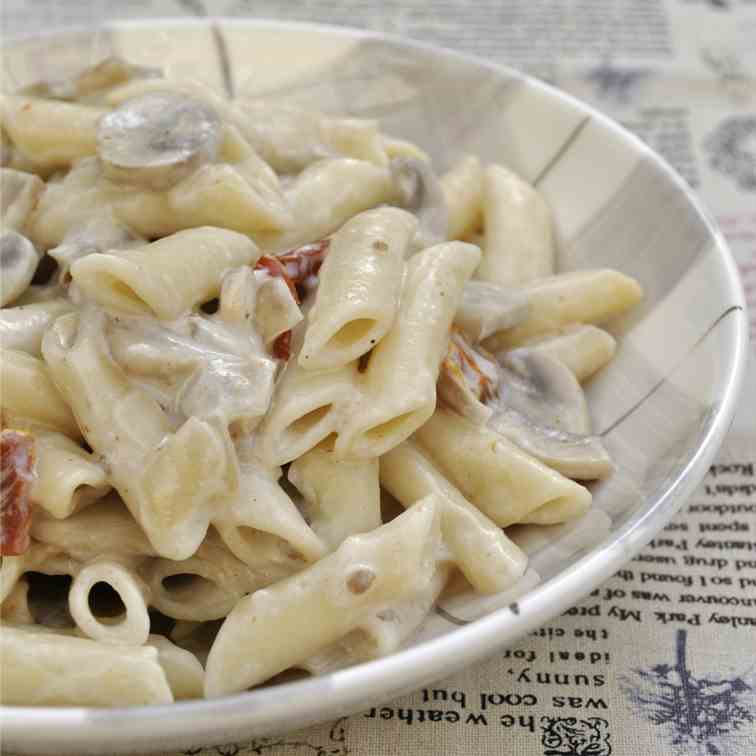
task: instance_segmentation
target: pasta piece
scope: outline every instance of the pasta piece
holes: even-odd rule
[[[585,514],[587,507],[581,501],[576,498],[567,498],[563,497],[554,501],[550,501],[533,511],[524,516],[519,522],[520,524],[553,525],[562,523],[574,520]]]
[[[160,238],[184,230],[210,225],[246,233],[266,231],[279,233],[291,224],[291,215],[278,187],[268,187],[261,178],[253,184],[248,161],[238,165],[208,164],[167,190],[151,190],[112,182],[104,177],[98,161],[92,157],[78,162],[62,180],[48,183],[28,226],[30,238],[41,247],[47,248],[62,244],[68,237],[98,218],[110,218],[125,226],[136,236],[147,238]]]
[[[535,189],[506,168],[498,165],[490,165],[485,169],[483,181],[483,207],[485,234],[484,255],[477,273],[480,279],[502,285],[515,285],[554,274],[554,245],[551,214],[546,202]]]
[[[404,261],[410,241],[418,226],[417,220],[407,212],[396,208],[387,207],[361,213],[350,220],[332,237],[328,254],[321,268],[315,302],[308,315],[308,322],[303,345],[298,357],[299,364],[306,369],[336,368],[351,362],[372,349],[386,334],[392,326],[399,304],[404,268]]]
[[[409,141],[384,135],[382,136],[383,148],[389,160],[396,158],[408,158],[430,162],[430,156],[417,145]]]
[[[476,426],[452,412],[439,408],[427,423],[417,431],[416,438],[425,448],[446,477],[458,488],[467,499],[500,526],[505,527],[522,521],[530,514],[547,503],[557,510],[567,506],[570,511],[582,514],[589,508],[592,496],[586,488],[548,468],[494,431]]]
[[[463,287],[480,260],[479,248],[459,242],[447,242],[414,255],[408,262],[399,312],[393,327],[372,353],[364,379],[361,404],[351,412],[336,442],[336,452],[342,456],[372,457],[379,456],[405,440],[432,415],[436,402],[436,384],[440,364],[446,350],[452,319],[462,297]]]
[[[153,647],[158,650],[158,661],[164,672],[175,700],[186,700],[202,698],[204,681],[204,670],[201,663],[194,654],[176,645],[162,635],[151,634],[146,645]]]
[[[247,238],[235,232],[218,228],[202,227],[181,232],[135,250],[113,251],[107,254],[93,255],[78,261],[70,268],[73,279],[86,294],[103,306],[133,314],[153,314],[162,319],[174,319],[220,293],[222,275],[226,269],[255,262],[259,256],[254,244]]]
[[[100,461],[66,436],[58,433],[36,433],[37,452],[36,478],[33,484],[31,494],[34,502],[55,518],[67,518],[110,492],[107,471]]]
[[[116,56],[108,56],[94,65],[86,68],[70,78],[38,82],[23,89],[24,93],[37,96],[62,100],[87,102],[105,94],[114,87],[136,79],[159,76],[160,69],[132,64]]]
[[[529,315],[524,321],[512,328],[492,335],[484,344],[490,351],[495,352],[514,348],[543,335],[549,334],[569,324],[578,323],[601,324],[621,314],[636,305],[642,299],[642,290],[637,281],[617,271],[609,269],[584,270],[561,274],[533,282],[525,287],[529,302]]]
[[[252,185],[260,184],[273,191],[280,200],[284,199],[280,193],[280,183],[275,171],[260,156],[257,152],[244,137],[239,129],[235,126],[227,123],[224,130],[223,140],[220,149],[220,160],[234,165],[241,175],[246,176]]]
[[[31,625],[35,624],[35,620],[29,608],[28,597],[29,586],[28,581],[24,578],[20,578],[0,606],[0,622],[4,625],[10,624],[23,625]]]
[[[47,429],[62,433],[75,440],[81,439],[81,433],[74,416],[51,379],[49,368],[43,360],[19,351],[4,348],[0,354],[0,384],[2,388],[0,395],[0,407],[5,425],[20,429]]]
[[[123,564],[109,558],[97,560],[85,566],[76,576],[69,592],[69,610],[78,627],[85,635],[104,644],[119,645],[123,644],[139,646],[146,642],[149,634],[150,624],[146,600],[148,595],[146,586],[134,571]],[[97,618],[90,605],[90,592],[97,583],[107,584],[118,595],[124,606],[124,611],[120,616],[111,618]]]
[[[279,189],[268,186],[265,181],[253,175],[247,160],[244,165],[211,164],[204,166],[170,190],[168,200],[173,215],[172,222],[176,228],[187,228],[206,225],[221,227],[248,234],[286,229],[292,226],[292,216],[285,200]]]
[[[271,582],[269,578],[254,571],[230,553],[215,533],[211,531],[194,555],[184,560],[160,559],[149,560],[142,568],[142,573],[150,589],[150,603],[166,616],[184,620],[205,621],[225,617],[241,597]]]
[[[555,333],[526,343],[518,349],[529,352],[553,356],[568,367],[579,381],[583,382],[590,378],[612,359],[616,351],[616,341],[611,334],[593,325],[574,324],[566,327]]]
[[[314,163],[299,175],[284,193],[292,210],[294,220],[291,230],[277,234],[259,233],[254,236],[263,249],[271,251],[283,251],[296,246],[321,239],[333,232],[356,214],[393,200],[397,194],[389,169],[365,161],[348,158],[321,160]]]
[[[436,468],[427,454],[416,442],[410,439],[382,456],[380,462],[381,485],[405,507],[409,507],[431,494],[435,495],[440,509],[441,534],[456,564],[476,591],[483,593],[495,593],[508,589],[524,574],[527,564],[527,557],[487,516],[469,502]]]
[[[483,200],[483,171],[479,159],[472,155],[466,155],[445,174],[440,179],[449,215],[448,238],[453,240],[464,239],[469,235],[475,232],[481,227],[483,218],[482,206]]]
[[[224,506],[213,516],[213,523],[221,538],[236,557],[260,574],[275,578],[287,575],[320,558],[326,553],[326,545],[307,523],[297,508],[277,481],[280,473],[267,470],[256,461],[245,459],[240,463],[239,492],[224,502]]]
[[[290,359],[277,384],[271,407],[260,429],[260,453],[266,464],[272,467],[290,462],[316,446],[340,428],[347,413],[359,398],[357,364],[353,363],[336,370],[326,371],[307,371],[300,367],[296,359]]]
[[[302,662],[354,630],[370,614],[390,601],[401,601],[425,590],[434,575],[438,542],[438,512],[435,502],[430,497],[388,524],[369,533],[350,537],[332,554],[300,573],[241,599],[225,620],[210,652],[206,666],[205,696],[214,697],[252,687],[286,669]]]
[[[513,327],[527,318],[529,310],[528,296],[519,288],[504,287],[482,281],[472,280],[465,284],[462,301],[454,317],[454,325],[458,327],[472,343],[478,343],[496,332]]]
[[[151,647],[113,646],[36,626],[8,626],[0,634],[0,656],[3,660],[3,673],[0,677],[0,695],[5,705],[118,706],[164,704],[173,702],[173,698],[166,676],[158,661],[158,651]]]
[[[385,166],[388,162],[385,146],[376,121],[353,118],[325,118],[321,123],[321,132],[327,149],[334,154],[347,156],[367,161],[379,166]]]
[[[450,569],[449,564],[440,563],[427,587],[417,595],[403,601],[389,604],[366,619],[361,625],[335,644],[302,663],[301,667],[314,675],[326,674],[348,666],[386,656],[399,650],[417,631],[429,615],[440,594],[449,579]]]
[[[0,168],[0,211],[3,223],[3,230],[10,229],[23,234],[29,216],[36,205],[45,186],[38,176],[28,173],[7,168]]]
[[[113,361],[104,338],[102,318],[90,315],[85,318],[73,314],[60,317],[43,339],[43,353],[58,386],[71,404],[93,449],[104,457],[111,470],[111,480],[159,554],[174,559],[186,558],[198,548],[208,527],[211,507],[216,498],[233,492],[237,485],[235,458],[227,432],[196,418],[189,418],[175,434],[171,423],[156,401],[131,383]]]
[[[367,161],[380,166],[386,165],[387,159],[383,140],[378,130],[376,122],[357,119],[335,119],[289,105],[273,105],[258,101],[242,100],[235,103],[237,113],[234,117],[235,122],[266,162],[280,173],[297,173],[315,161],[332,156],[343,156]]]
[[[57,297],[49,300],[20,305],[16,302],[17,306],[0,309],[0,345],[3,350],[12,350],[25,352],[32,356],[37,357],[41,356],[41,339],[45,331],[58,316],[74,310],[76,306],[69,300],[61,297]]]
[[[380,494],[377,460],[335,460],[333,452],[315,448],[293,462],[288,470],[288,479],[300,491],[305,501],[305,512],[313,530],[325,543],[331,551],[336,549],[348,536],[373,530],[381,525]]]
[[[79,158],[95,154],[97,143],[97,125],[100,119],[107,111],[101,108],[38,98],[4,95],[2,101],[2,121],[4,129],[12,141],[13,145],[43,170],[49,171],[55,168],[66,167]]]
[[[105,556],[123,558],[127,561],[134,557],[153,557],[157,555],[143,531],[117,495],[112,494],[82,511],[64,519],[45,517],[35,518],[32,528],[32,535],[35,541],[64,552],[77,561],[87,563]]]
[[[63,177],[48,181],[27,223],[27,232],[31,240],[41,249],[49,249],[63,243],[66,237],[84,227],[94,219],[110,215],[103,188],[98,183],[101,176],[101,170],[96,156],[79,160]]]

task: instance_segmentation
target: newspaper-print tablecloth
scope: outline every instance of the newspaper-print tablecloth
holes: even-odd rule
[[[641,554],[582,603],[492,660],[411,696],[314,729],[246,743],[185,751],[186,755],[301,754],[364,756],[515,753],[525,756],[630,756],[656,754],[751,756],[756,753],[756,372],[753,361],[738,416],[716,463],[690,503]],[[431,5],[420,0],[167,0],[66,0],[6,0],[1,12],[4,35],[84,24],[115,18],[178,15],[236,15],[335,23],[410,36],[517,66],[570,92],[609,113],[665,156],[700,194],[716,216],[734,252],[752,310],[752,339],[756,344],[756,0],[477,0],[438,0]]]

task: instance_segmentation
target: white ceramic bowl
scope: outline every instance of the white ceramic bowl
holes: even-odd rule
[[[167,66],[171,74],[197,76],[242,95],[261,95],[330,112],[380,119],[386,132],[413,140],[430,152],[440,170],[465,151],[509,164],[538,187],[553,208],[558,233],[560,270],[611,266],[640,279],[647,295],[642,305],[614,329],[619,338],[618,358],[589,385],[588,396],[595,425],[618,464],[614,477],[594,487],[594,511],[580,524],[543,529],[531,545],[531,560],[542,579],[529,590],[485,603],[474,611],[447,606],[420,642],[394,656],[316,679],[290,683],[216,700],[120,710],[6,707],[2,711],[3,747],[22,753],[78,754],[142,752],[234,741],[293,729],[350,713],[421,687],[485,658],[564,611],[620,568],[670,520],[704,475],[730,424],[744,368],[747,329],[743,296],[732,259],[721,234],[683,181],[654,153],[608,118],[559,91],[506,68],[432,47],[351,30],[296,24],[233,20],[212,23],[150,20],[27,40],[6,47],[6,73],[15,87],[43,78],[58,78],[113,52],[147,65]]]

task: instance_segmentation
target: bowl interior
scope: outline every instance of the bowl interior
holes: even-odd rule
[[[680,179],[641,143],[596,111],[516,72],[425,46],[344,30],[304,25],[222,20],[213,23],[165,21],[114,24],[96,31],[70,32],[5,46],[5,88],[15,88],[43,78],[60,78],[112,53],[167,69],[170,75],[195,77],[239,97],[259,97],[327,112],[379,119],[386,133],[415,141],[430,153],[440,171],[465,151],[508,164],[537,186],[554,210],[561,270],[612,267],[638,278],[646,292],[645,300],[631,315],[612,327],[620,343],[616,359],[586,388],[595,427],[618,466],[612,478],[594,486],[594,509],[578,522],[547,528],[519,528],[518,536],[531,554],[531,570],[516,591],[488,599],[457,598],[434,617],[411,647],[397,656],[311,681],[293,683],[222,700],[177,705],[171,709],[116,711],[19,709],[4,723],[9,747],[59,752],[63,732],[73,753],[106,743],[112,751],[143,747],[170,747],[231,739],[299,726],[361,707],[444,676],[553,617],[619,568],[666,523],[703,475],[730,422],[744,361],[746,331],[742,295],[725,243]]]

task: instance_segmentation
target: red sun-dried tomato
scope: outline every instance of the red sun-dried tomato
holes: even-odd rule
[[[5,429],[0,434],[0,556],[16,556],[25,552],[29,546],[33,502],[29,493],[34,480],[35,442],[31,435],[17,431]]]

